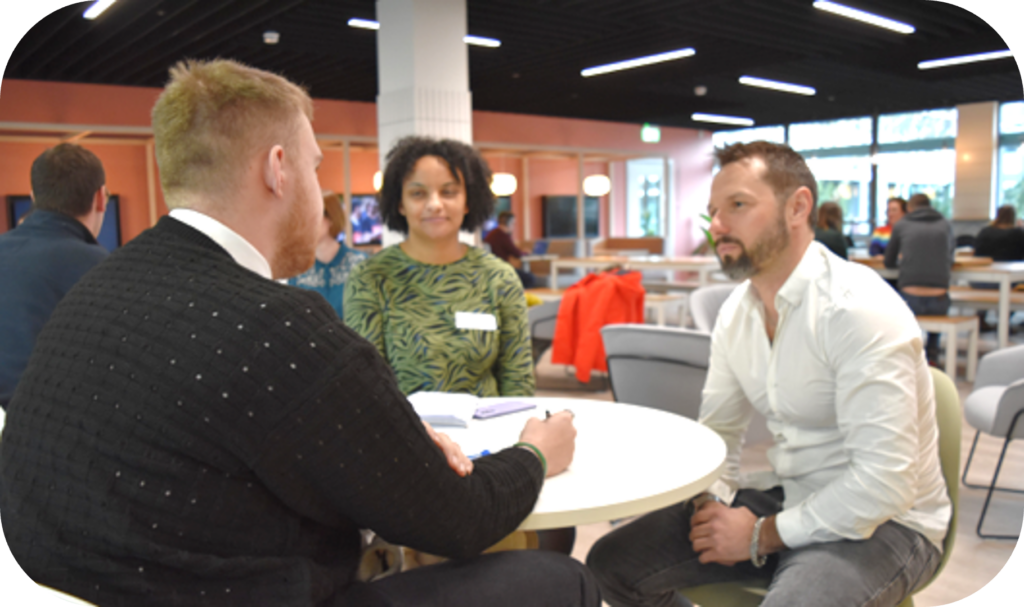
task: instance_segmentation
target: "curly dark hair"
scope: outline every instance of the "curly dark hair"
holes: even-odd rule
[[[456,180],[465,187],[467,211],[460,228],[469,232],[481,226],[494,212],[495,201],[490,185],[492,173],[487,163],[475,149],[465,143],[448,139],[439,140],[420,136],[407,136],[398,141],[386,156],[386,167],[383,174],[383,181],[379,196],[379,208],[383,221],[389,229],[408,234],[408,222],[400,212],[403,186],[419,159],[425,156],[434,156],[443,160]]]

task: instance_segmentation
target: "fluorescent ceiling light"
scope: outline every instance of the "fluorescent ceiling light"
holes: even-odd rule
[[[373,30],[379,30],[380,25],[377,21],[355,18],[350,18],[347,23],[350,27]]]
[[[83,17],[90,20],[94,20],[112,5],[117,0],[97,0],[83,13]]]
[[[467,44],[492,48],[496,48],[501,46],[500,40],[489,38],[476,36],[466,35],[463,40]],[[370,20],[355,18],[350,18],[347,23],[350,27],[373,30],[379,30],[380,26],[379,22]]]
[[[587,77],[658,63],[691,56],[695,55],[695,50],[691,47],[677,50],[603,65],[588,68],[581,70],[581,75]]]
[[[701,113],[693,113],[691,119],[695,121],[715,123],[744,126],[750,126],[754,125],[754,120],[750,118],[742,117],[720,115]]]
[[[1012,52],[1009,50],[1003,50],[976,54],[953,57],[924,61],[918,63],[918,68],[922,70],[938,68],[947,66],[964,64],[1012,57]]]
[[[739,82],[745,85],[775,90],[785,92],[803,95],[812,96],[816,94],[816,90],[812,87],[753,77],[751,76],[740,76]]]
[[[467,44],[492,48],[496,48],[501,46],[500,40],[489,38],[476,36],[466,35],[463,40]]]
[[[912,34],[915,30],[914,26],[857,9],[826,0],[816,0],[813,5],[816,8],[838,15],[903,34]]]

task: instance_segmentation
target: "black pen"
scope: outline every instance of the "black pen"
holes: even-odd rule
[[[546,418],[544,419],[549,419],[551,416],[551,414],[549,410],[546,410],[545,412],[546,414]]]

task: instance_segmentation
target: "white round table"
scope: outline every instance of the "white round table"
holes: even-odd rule
[[[692,420],[675,414],[644,407],[611,402],[568,398],[482,398],[480,405],[513,400],[536,403],[536,409],[485,420],[470,420],[468,428],[438,427],[460,444],[467,456],[487,450],[493,453],[516,443],[527,419],[567,409],[573,411],[578,432],[574,460],[566,472],[546,480],[534,510],[521,524],[520,530],[536,530],[568,527],[623,518],[657,510],[698,494],[719,477],[725,466],[726,447],[723,440],[713,431]]]

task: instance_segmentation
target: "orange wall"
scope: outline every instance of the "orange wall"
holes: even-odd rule
[[[478,111],[473,113],[474,138],[481,142],[610,150],[651,155],[670,155],[676,162],[677,249],[688,252],[693,242],[691,217],[706,205],[706,192],[710,179],[710,163],[706,158],[709,137],[702,131],[677,128],[662,128],[662,142],[648,145],[639,140],[639,125]],[[4,79],[0,91],[0,121],[100,125],[149,126],[151,108],[161,90],[149,88],[42,82]],[[85,144],[103,160],[110,190],[122,196],[122,233],[126,241],[150,225],[144,148],[142,146]],[[541,196],[576,194],[577,167],[576,160],[529,160],[529,201],[523,199],[522,161],[516,156],[486,155],[493,170],[513,173],[522,185],[512,200],[513,210],[521,219],[526,204],[530,209],[531,236],[538,238],[542,234]],[[325,100],[314,100],[314,128],[317,133],[374,137],[377,130],[376,106],[371,103]],[[0,195],[29,192],[28,166],[44,148],[43,144],[0,143]],[[378,168],[378,153],[374,150],[351,150],[352,193],[372,193],[372,175]],[[340,149],[327,149],[320,173],[321,186],[339,193],[344,190],[343,156]],[[607,196],[602,202],[601,233],[620,234],[624,231],[624,210],[617,210],[614,217],[609,217]],[[585,174],[609,173],[608,163],[586,163]],[[157,187],[158,215],[167,213]],[[521,238],[525,227],[518,221],[516,238]],[[7,230],[5,217],[0,222],[0,230]]]

